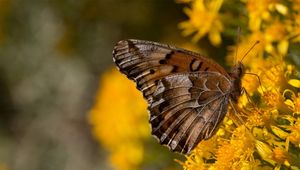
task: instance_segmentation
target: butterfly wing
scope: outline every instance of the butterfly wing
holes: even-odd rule
[[[202,139],[208,139],[216,132],[216,128],[223,119],[227,111],[230,92],[231,87],[231,83],[227,77],[217,72],[209,72],[199,71],[201,72],[189,73],[180,73],[164,77],[159,81],[157,90],[153,93],[153,103],[149,106],[150,116],[150,121],[152,128],[152,134],[157,137],[160,143],[168,146],[170,150],[188,154]]]
[[[143,92],[144,98],[148,100],[150,115],[150,121],[152,128],[152,134],[158,138],[161,144],[167,145],[171,150],[183,153],[188,153],[203,139],[207,139],[213,135],[217,126],[224,117],[228,109],[229,92],[231,88],[230,76],[222,67],[213,61],[198,54],[172,46],[147,41],[135,40],[123,40],[116,45],[113,52],[113,59],[120,71],[126,75],[130,79],[135,81],[139,90]]]
[[[135,81],[138,89],[142,91],[145,99],[147,99],[148,103],[152,103],[153,98],[152,95],[155,91],[157,87],[159,80],[164,77],[171,74],[178,73],[188,72],[205,71],[211,71],[218,72],[228,77],[229,77],[228,73],[219,65],[213,61],[196,53],[182,49],[171,46],[148,41],[136,40],[131,39],[129,40],[125,40],[118,42],[113,51],[113,59],[117,66],[120,71],[126,75],[130,79]]]

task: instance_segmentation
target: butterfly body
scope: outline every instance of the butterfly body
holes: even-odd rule
[[[240,62],[238,62],[232,69],[231,73],[230,74],[231,79],[233,87],[232,86],[231,96],[232,102],[233,100],[236,104],[238,100],[238,99],[240,96],[242,92],[241,79],[243,77],[244,73],[244,67],[242,63]]]
[[[225,116],[228,110],[229,100],[236,102],[241,93],[241,78],[243,75],[243,66],[240,62],[234,66],[231,73],[227,73],[222,67],[212,60],[196,53],[172,46],[161,44],[154,42],[138,40],[123,40],[116,45],[113,51],[113,59],[116,64],[118,69],[130,79],[136,82],[137,89],[141,91],[148,104],[148,110],[150,114],[150,122],[153,134],[161,144],[168,146],[170,150],[188,154],[201,140],[210,138],[217,130],[218,126]]]

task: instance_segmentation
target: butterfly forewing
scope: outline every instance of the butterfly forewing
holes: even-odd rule
[[[118,42],[114,49],[113,54],[113,58],[118,68],[122,73],[126,74],[128,78],[133,80],[137,83],[137,88],[142,91],[145,98],[146,98],[149,104],[152,100],[152,95],[156,89],[158,81],[162,78],[168,75],[175,73],[189,72],[202,71],[215,71],[220,73],[229,77],[226,71],[219,65],[213,61],[200,55],[196,53],[175,47],[158,43],[146,41],[138,40],[125,40]]]
[[[142,92],[144,97],[148,103],[148,109],[150,112],[150,121],[152,129],[152,134],[157,137],[161,144],[165,144],[173,151],[177,151],[183,153],[188,153],[203,139],[208,139],[214,133],[217,126],[224,117],[227,111],[230,92],[232,85],[230,81],[230,75],[219,65],[213,61],[198,54],[182,49],[153,42],[138,40],[123,40],[116,45],[113,52],[113,59],[116,64],[118,69],[130,79],[135,81],[138,89]]]

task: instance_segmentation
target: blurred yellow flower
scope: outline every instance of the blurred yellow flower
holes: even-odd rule
[[[292,7],[295,11],[299,11],[300,9],[300,0],[292,0]]]
[[[288,152],[284,149],[279,147],[275,147],[272,154],[272,159],[273,159],[280,164],[282,164],[287,161],[289,156]]]
[[[267,41],[266,47],[266,51],[270,53],[274,53],[274,45],[272,45],[276,42],[278,43],[277,45],[277,49],[279,53],[279,54],[284,55],[287,53],[289,43],[288,40],[288,35],[285,24],[276,20],[266,28],[265,33],[266,43]]]
[[[263,62],[264,62],[262,54],[264,52],[266,44],[265,36],[263,32],[257,31],[247,36],[243,36],[238,44],[233,46],[229,46],[228,49],[230,51],[226,58],[227,64],[232,65],[241,60],[247,52],[248,50],[249,52],[245,58],[244,57],[243,63],[245,66],[249,66],[252,70],[252,68],[256,70],[259,67],[261,67]],[[259,44],[256,45],[254,50],[249,51],[250,48],[255,42],[259,41]],[[252,72],[251,70],[249,71]]]
[[[293,112],[293,114],[300,114],[300,93],[295,94],[294,92],[289,89],[288,89],[284,91],[283,95],[286,95],[288,92],[290,95],[290,97],[285,99],[285,102],[284,102]]]
[[[296,121],[295,123],[291,122],[292,124],[293,125],[287,128],[287,129],[291,131],[291,132],[288,137],[288,140],[292,143],[299,148],[300,148],[300,120],[299,118],[294,120]]]
[[[188,16],[190,20],[182,22],[179,25],[180,28],[183,29],[183,35],[186,36],[190,35],[194,33],[193,41],[196,42],[207,34],[209,39],[212,44],[216,46],[220,44],[222,40],[221,41],[221,36],[220,34],[223,30],[223,25],[221,21],[218,13],[222,5],[223,1],[224,0],[213,0],[209,1],[205,0],[193,0],[191,3],[191,8],[185,8],[184,11]]]
[[[137,169],[143,160],[144,156],[144,145],[143,141],[150,136],[150,129],[147,120],[146,103],[143,99],[141,94],[135,89],[135,84],[119,73],[117,70],[113,69],[106,72],[103,76],[100,83],[100,90],[96,96],[96,101],[89,114],[89,121],[93,128],[93,135],[102,143],[104,148],[110,153],[110,161],[117,169],[128,170],[132,170]]]
[[[258,1],[254,0],[248,0],[247,3],[247,9],[249,13],[248,15],[249,17],[249,29],[252,31],[256,31],[261,29],[262,22],[265,20],[266,21],[270,20],[274,14],[270,13],[276,11],[281,14],[284,15],[286,15],[288,11],[288,8],[283,4],[276,0],[262,0]]]

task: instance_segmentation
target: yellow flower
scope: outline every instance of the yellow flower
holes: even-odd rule
[[[299,116],[300,112],[300,93],[297,93],[297,95],[292,91],[289,89],[288,89],[284,91],[283,95],[291,95],[291,97],[290,98],[286,98],[284,102],[293,112],[294,114],[298,114]]]
[[[272,88],[274,89],[270,89],[264,92],[263,91],[262,97],[264,104],[265,104],[269,107],[272,108],[276,107],[277,108],[283,107],[282,106],[284,102],[284,97],[283,99],[281,92],[280,94],[280,89],[276,89]]]
[[[262,85],[266,90],[278,90],[280,87],[285,85],[287,80],[286,79],[285,75],[285,71],[287,68],[287,66],[283,60],[279,57],[270,57],[269,59],[265,60],[264,65],[261,67],[260,68],[262,72],[262,74],[260,74]]]
[[[291,124],[293,125],[289,127],[288,130],[292,131],[291,132],[288,137],[289,141],[295,145],[299,148],[300,148],[300,119],[298,118],[295,123],[296,124]]]
[[[259,1],[253,0],[248,0],[247,3],[247,9],[249,13],[249,27],[251,31],[257,31],[261,29],[261,25],[264,20],[266,21],[270,20],[272,15],[271,12],[276,11],[283,15],[286,15],[288,10],[286,6],[280,3],[279,4],[277,0],[263,0]]]
[[[242,88],[243,86],[246,90],[247,88],[247,93],[249,93],[251,95],[257,90],[259,86],[260,86],[258,77],[257,77],[254,75],[250,75],[246,74],[242,80]],[[246,101],[248,101],[247,99]]]
[[[188,21],[181,22],[179,25],[180,28],[183,29],[183,35],[186,36],[190,35],[194,33],[193,41],[196,42],[207,34],[209,39],[212,44],[216,46],[220,44],[222,40],[221,41],[221,36],[220,34],[223,30],[223,25],[221,21],[218,13],[222,5],[223,1],[224,0],[213,0],[209,1],[201,0],[193,0],[192,3],[191,8],[185,8],[184,12],[188,15],[189,19]]]
[[[254,109],[250,109],[250,112],[248,114],[248,118],[246,124],[248,128],[258,127],[262,127],[269,123],[270,123],[272,116],[270,112],[262,109],[258,110]],[[256,133],[259,131],[254,132]],[[257,128],[256,130],[258,130]]]
[[[278,43],[277,48],[279,54],[284,55],[287,53],[288,48],[289,44],[288,39],[288,34],[286,28],[286,24],[283,23],[277,20],[274,22],[266,28],[265,33],[266,43],[267,41],[266,47],[266,51],[270,53],[274,53],[274,50],[273,43],[276,42]]]
[[[296,96],[294,96],[293,95],[292,100],[294,104],[294,110],[293,108],[294,113],[299,114],[300,114],[300,93],[298,93],[296,98]]]
[[[235,152],[237,148],[236,148],[228,142],[223,142],[225,143],[221,144],[221,148],[218,150],[216,154],[217,160],[215,167],[217,169],[230,169],[232,166],[234,160]]]
[[[300,0],[292,0],[292,4],[293,10],[298,11],[300,10]]]
[[[243,82],[243,86],[250,87],[252,92],[250,97],[259,94],[259,98],[256,103],[249,103],[247,97],[242,96],[242,101],[246,104],[240,105],[243,109],[239,111],[238,116],[245,122],[241,124],[237,123],[229,125],[225,123],[229,120],[228,117],[224,119],[224,123],[220,128],[225,132],[219,133],[223,135],[215,135],[217,148],[211,148],[211,154],[209,158],[199,151],[201,144],[194,150],[193,155],[199,160],[214,159],[209,163],[205,162],[199,163],[194,162],[192,167],[207,167],[207,169],[258,169],[256,168],[276,169],[294,167],[300,167],[296,162],[300,156],[290,151],[291,147],[300,147],[300,121],[296,123],[286,123],[295,121],[294,114],[290,111],[286,108],[288,102],[294,113],[298,112],[300,100],[296,95],[290,95],[292,98],[286,99],[288,83],[298,88],[299,80],[289,78],[293,73],[291,66],[286,64],[281,57],[275,56],[267,59],[261,58],[258,63],[248,61],[248,66],[251,71],[258,74],[262,86],[256,85],[254,79],[244,78]],[[235,123],[240,119],[232,119],[232,110],[228,115]],[[291,118],[287,119],[285,115],[290,114]],[[263,162],[269,162],[268,166],[263,165]],[[185,169],[194,169],[188,167]],[[260,157],[256,157],[257,153]]]
[[[299,73],[296,72],[296,67],[291,64],[287,64],[285,54],[295,51],[294,55],[297,55],[300,49],[292,43],[300,42],[300,29],[299,0],[292,0],[290,4],[286,2],[275,0],[264,0],[260,1],[252,0],[242,0],[246,6],[236,6],[231,2],[224,2],[224,8],[232,8],[239,11],[247,10],[248,23],[245,23],[243,14],[237,15],[230,25],[232,27],[237,26],[233,24],[247,26],[241,29],[246,31],[245,35],[242,34],[237,46],[230,46],[226,60],[231,66],[244,58],[242,62],[244,63],[246,75],[242,79],[242,85],[247,91],[250,96],[244,95],[240,97],[236,108],[238,115],[231,108],[224,119],[223,124],[220,125],[220,129],[212,139],[215,141],[215,145],[210,145],[204,153],[203,150],[202,141],[182,165],[187,169],[247,169],[299,169],[300,165],[299,161],[300,135],[300,95],[299,91],[300,85]],[[261,41],[255,48],[249,51],[250,47],[257,41]],[[231,30],[226,27],[223,34],[230,35]],[[249,75],[246,73],[253,73],[254,75]],[[229,12],[229,17],[233,14]],[[289,48],[293,48],[290,52]],[[234,123],[229,124],[230,121]]]
[[[179,161],[179,162],[184,168],[185,169],[189,169],[194,170],[203,169],[203,170],[208,168],[209,167],[207,163],[205,162],[208,160],[214,160],[214,154],[212,154],[216,151],[217,143],[217,139],[216,137],[212,137],[211,139],[201,142],[193,151],[190,156],[188,156],[186,161],[184,162]],[[208,159],[206,160],[204,160],[203,157],[206,158]]]
[[[225,141],[221,143],[220,147],[217,151],[216,156],[216,160],[217,160],[213,166],[217,169],[239,169],[244,166],[252,162],[252,164],[254,160],[252,155],[254,151],[254,143],[250,134],[246,129],[245,126],[241,126],[237,128],[236,128],[232,134],[231,139],[229,142]]]
[[[265,63],[259,63],[261,62],[265,62],[263,59],[262,54],[265,49],[265,45],[266,43],[264,34],[261,32],[257,31],[247,36],[241,37],[241,43],[240,41],[238,45],[230,46],[229,49],[230,53],[227,55],[226,60],[229,65],[234,65],[237,61],[241,61],[242,58],[244,58],[242,62],[246,66],[250,66],[249,68],[252,69],[257,69],[255,68],[260,67]],[[252,45],[259,40],[259,44],[256,45],[254,49],[250,50],[250,49]],[[246,58],[244,56],[247,54]],[[249,65],[251,64],[253,65],[251,66]]]
[[[102,78],[100,84],[100,89],[96,97],[96,101],[89,114],[89,121],[93,128],[93,134],[103,145],[110,153],[110,161],[117,169],[128,170],[137,169],[143,160],[144,156],[144,147],[143,140],[148,138],[150,136],[150,132],[147,120],[146,104],[141,95],[135,87],[134,83],[126,79],[127,78],[114,69],[105,73]]]
[[[244,56],[253,44],[257,41],[259,41],[259,44],[255,46],[255,48],[250,51],[244,59],[243,61],[244,65],[255,64],[249,68],[253,69],[257,69],[254,67],[260,67],[263,65],[256,62],[265,62],[263,58],[263,52],[267,52],[274,56],[281,55],[286,55],[288,50],[289,44],[289,39],[291,35],[287,32],[286,24],[276,21],[271,24],[267,26],[264,30],[256,31],[253,32],[247,36],[242,37],[241,42],[237,46],[239,47],[234,46],[230,46],[231,52],[227,58],[227,63],[234,61],[240,61]],[[238,48],[238,54],[236,51]]]
[[[292,15],[292,19],[291,20],[288,24],[288,28],[290,32],[291,35],[289,36],[292,38],[293,42],[300,42],[300,13],[296,13]],[[300,10],[300,1],[298,0],[299,1],[297,5],[297,8],[299,8],[299,10],[296,11],[299,11]]]
[[[288,82],[289,84],[297,88],[300,88],[300,80],[296,79],[290,79]]]
[[[272,126],[270,126],[273,133],[281,139],[285,139],[283,140],[287,139],[287,138],[289,134],[290,133],[288,133],[281,128],[280,128],[276,126],[270,125]]]
[[[276,162],[275,161],[271,159],[272,153],[272,151],[271,146],[270,146],[267,144],[258,140],[257,139],[255,144],[257,151],[259,154],[263,159],[264,160],[272,164],[273,165],[275,165]]]
[[[279,164],[283,164],[286,160],[287,162],[288,156],[289,158],[288,152],[284,149],[279,147],[275,147],[272,154],[272,159],[279,163]]]

